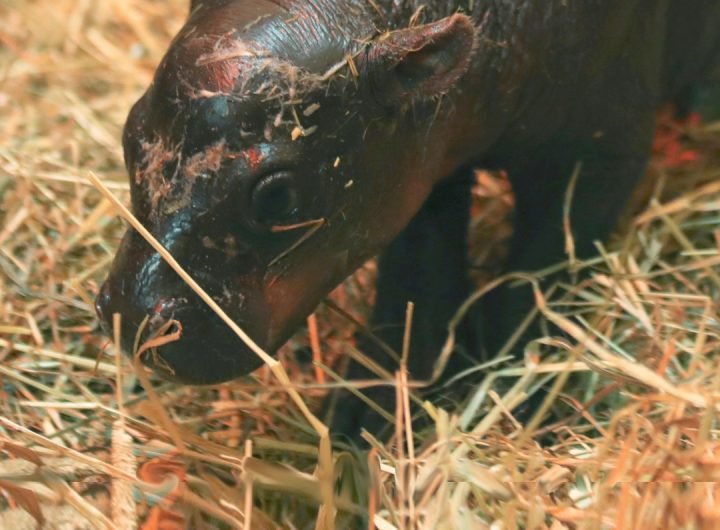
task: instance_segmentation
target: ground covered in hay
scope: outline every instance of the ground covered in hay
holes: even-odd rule
[[[434,423],[425,433],[408,431],[404,411],[410,398],[401,373],[394,440],[364,453],[324,444],[283,383],[268,368],[235,383],[200,389],[154,381],[145,387],[98,329],[92,303],[124,229],[111,204],[87,179],[94,173],[125,203],[128,197],[119,136],[128,108],[150,82],[153,70],[187,10],[186,0],[0,0],[0,467],[0,528],[112,528],[278,528],[481,529],[720,528],[718,413],[720,395],[718,302],[720,285],[720,125],[664,123],[659,129],[655,161],[620,234],[590,262],[570,264],[576,270],[591,268],[590,278],[575,285],[560,285],[550,294],[537,293],[538,312],[566,333],[529,344],[525,361],[516,364],[502,358],[487,369],[490,375],[471,397],[448,411],[425,406]],[[316,409],[333,378],[310,360],[330,364],[350,348],[353,325],[325,307],[279,356],[301,398]],[[500,258],[511,196],[502,176],[481,174],[478,178],[474,239],[481,284]],[[336,304],[362,317],[372,296],[371,264],[332,295]],[[546,401],[554,419],[523,426],[513,416],[514,409],[541,386],[549,390]]]

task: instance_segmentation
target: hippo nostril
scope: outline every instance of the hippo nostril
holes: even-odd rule
[[[177,298],[166,298],[158,300],[152,309],[149,314],[148,331],[152,334],[156,332],[168,322],[174,318],[178,302]]]
[[[163,317],[167,319],[171,318],[176,308],[178,301],[176,298],[165,298],[159,300],[152,309],[150,314],[151,318],[156,316]]]
[[[110,303],[111,298],[110,291],[110,286],[106,280],[102,286],[96,298],[95,303],[95,307],[96,313],[101,321],[107,321],[106,309]]]

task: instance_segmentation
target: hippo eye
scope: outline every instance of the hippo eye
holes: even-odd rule
[[[251,199],[251,206],[254,220],[259,223],[268,226],[286,224],[294,221],[299,212],[300,198],[295,185],[295,180],[292,175],[286,172],[271,174],[258,182],[252,192]]]

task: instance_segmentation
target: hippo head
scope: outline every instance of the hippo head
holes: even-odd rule
[[[426,142],[438,96],[452,88],[467,69],[473,49],[474,28],[467,16],[455,15],[435,23],[388,33],[378,32],[367,16],[350,17],[343,27],[333,26],[333,13],[311,11],[313,5],[287,9],[266,0],[209,1],[197,6],[160,65],[152,85],[129,113],[123,140],[134,214],[197,281],[260,346],[271,352],[281,346],[329,291],[400,232],[423,203],[446,156],[447,141]],[[99,316],[110,327],[113,313],[122,314],[122,346],[126,353],[173,321],[181,323],[181,337],[144,356],[143,361],[169,378],[188,383],[216,383],[256,370],[261,362],[189,288],[135,230],[127,231],[96,304]],[[431,107],[424,123],[413,113],[422,107]]]

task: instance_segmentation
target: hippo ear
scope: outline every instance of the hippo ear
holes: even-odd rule
[[[381,99],[388,103],[396,102],[415,97],[429,97],[439,95],[451,89],[468,69],[475,49],[476,29],[471,19],[467,15],[457,14],[429,24],[390,32],[376,39],[370,46],[367,57],[367,67],[375,89]]]

